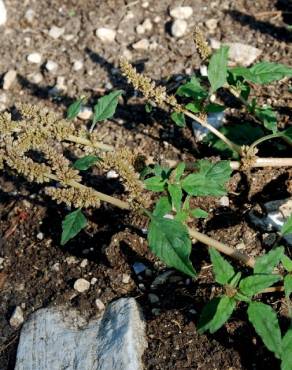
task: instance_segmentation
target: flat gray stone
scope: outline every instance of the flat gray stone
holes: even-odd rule
[[[145,325],[137,303],[134,298],[122,298],[108,305],[102,317],[88,322],[74,310],[67,310],[63,308],[51,308],[41,309],[33,313],[22,329],[19,343],[15,370],[101,370],[143,370],[141,358],[147,345],[145,337]]]

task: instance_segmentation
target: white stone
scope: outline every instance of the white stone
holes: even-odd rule
[[[79,113],[78,113],[77,117],[82,120],[89,120],[91,117],[93,113],[93,111],[91,107],[87,106],[82,106]]]
[[[144,1],[142,4],[142,8],[148,8],[149,4],[149,2],[148,1]]]
[[[208,70],[206,65],[201,65],[200,68],[200,72],[201,76],[206,77],[208,76]]]
[[[133,49],[138,50],[147,50],[149,47],[149,40],[145,38],[142,39],[132,45]]]
[[[264,208],[267,214],[263,217],[259,217],[255,212],[251,211],[249,214],[250,219],[255,225],[268,232],[276,231],[280,231],[282,227],[292,213],[292,198],[287,198],[289,199],[277,200],[268,202],[264,204]],[[288,244],[292,246],[292,234],[289,234],[284,237]]]
[[[49,31],[48,35],[54,39],[57,39],[64,34],[65,30],[66,29],[62,27],[52,26]]]
[[[32,52],[34,53],[29,54],[27,57],[28,62],[35,64],[37,64],[41,63],[42,57],[42,55],[41,54],[37,52]]]
[[[16,78],[17,74],[16,70],[12,69],[5,73],[3,80],[3,89],[8,91],[14,82]]]
[[[136,32],[139,34],[144,34],[146,32],[150,32],[152,30],[153,26],[151,20],[148,18],[146,18],[143,23],[137,26],[136,28]]]
[[[31,75],[30,76],[31,81],[34,83],[38,84],[43,80],[43,76],[42,75],[40,72],[36,72],[38,73],[35,73]]]
[[[216,112],[214,113],[209,113],[207,119],[208,123],[217,129],[218,129],[223,125],[224,121],[224,112]],[[201,125],[201,124],[195,121],[193,121],[192,126],[194,135],[197,141],[202,141],[205,136],[209,133],[209,130]]]
[[[33,9],[28,9],[25,13],[24,17],[25,17],[26,20],[30,23],[32,23],[35,17],[35,13]]]
[[[20,306],[17,306],[14,310],[11,317],[9,321],[11,327],[16,328],[18,328],[24,321],[23,312]]]
[[[7,19],[7,13],[5,5],[3,0],[0,0],[0,26],[2,26],[6,23]]]
[[[73,69],[74,71],[78,71],[82,69],[83,67],[83,61],[81,60],[78,60],[74,61],[73,65]]]
[[[91,285],[95,285],[97,283],[98,279],[94,277],[93,277],[90,282]]]
[[[55,62],[51,60],[48,60],[46,63],[45,67],[49,72],[56,71],[58,67],[58,64]]]
[[[171,28],[171,33],[174,37],[178,38],[182,37],[186,33],[188,25],[186,21],[182,19],[177,19],[172,23]]]
[[[191,17],[193,13],[193,11],[192,7],[188,6],[179,6],[170,10],[170,16],[173,18],[183,20],[187,19]]]
[[[134,298],[122,298],[108,305],[100,318],[95,318],[88,322],[73,309],[52,307],[38,310],[31,315],[22,328],[17,352],[15,370],[55,370],[59,369],[74,370],[143,370],[142,356],[147,345],[145,330],[145,323],[137,303]]]
[[[129,274],[127,274],[123,273],[122,276],[122,283],[125,284],[129,284],[131,278]]]
[[[52,270],[56,272],[59,272],[60,270],[60,264],[61,263],[57,262],[52,266]]]
[[[80,293],[86,292],[90,287],[90,282],[82,278],[78,279],[77,279],[74,284],[74,289]]]
[[[44,239],[44,234],[41,232],[40,232],[36,235],[37,239],[42,240]]]
[[[83,259],[80,264],[81,269],[82,268],[85,268],[88,264],[88,259]]]
[[[238,65],[247,67],[254,63],[258,57],[262,54],[262,50],[259,49],[253,46],[241,43],[236,42],[234,43],[228,42],[224,42],[224,46],[225,45],[229,46],[229,54],[228,52],[229,60],[229,65],[231,66]],[[219,41],[214,39],[210,39],[210,44],[211,48],[215,49],[219,49],[221,45]]]
[[[96,299],[95,302],[95,304],[97,308],[99,311],[103,311],[105,309],[105,305],[104,304],[100,299]]]
[[[108,179],[116,179],[120,176],[119,175],[116,171],[112,170],[111,170],[107,172],[106,177]]]
[[[212,19],[209,19],[205,22],[206,26],[210,32],[214,32],[216,29],[218,24],[218,20],[214,18],[210,18]]]
[[[68,265],[70,265],[77,264],[78,262],[77,258],[74,256],[69,256],[68,258],[67,256],[65,260]]]
[[[223,207],[229,207],[229,200],[228,196],[222,196],[219,200],[220,205]]]
[[[116,35],[116,31],[110,28],[103,27],[96,29],[96,35],[102,42],[107,43],[113,43],[115,40]]]

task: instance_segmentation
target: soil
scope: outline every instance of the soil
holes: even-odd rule
[[[119,56],[130,50],[136,68],[159,81],[173,81],[173,77],[198,69],[199,60],[192,42],[192,28],[198,24],[211,37],[221,41],[240,42],[257,47],[263,51],[261,59],[289,64],[291,33],[286,26],[292,21],[286,13],[289,1],[252,0],[176,1],[139,1],[109,0],[101,1],[53,0],[30,1],[7,0],[8,21],[0,34],[1,53],[0,76],[12,68],[17,69],[17,80],[7,92],[0,89],[0,97],[6,96],[6,108],[12,110],[18,102],[42,104],[63,115],[71,102],[83,94],[88,95],[90,104],[109,90],[123,88],[127,93],[113,120],[99,124],[99,131],[105,142],[120,147],[138,148],[143,155],[156,161],[180,160],[209,157],[217,155],[204,145],[197,145],[190,128],[179,129],[170,124],[166,114],[157,111],[150,115],[145,114],[144,101],[132,93],[117,69]],[[15,306],[21,306],[26,319],[34,310],[51,305],[64,304],[78,308],[87,317],[98,315],[94,300],[100,298],[104,304],[123,296],[135,297],[141,305],[147,324],[148,347],[143,358],[145,369],[205,369],[279,369],[279,363],[265,347],[247,321],[245,306],[241,305],[227,324],[214,335],[199,335],[195,329],[201,307],[219,290],[213,282],[207,251],[198,243],[194,246],[192,261],[200,273],[198,279],[194,281],[164,266],[149,251],[142,229],[146,226],[143,219],[136,220],[126,213],[105,204],[97,211],[88,210],[89,227],[64,247],[60,246],[61,222],[68,210],[64,207],[58,206],[45,196],[39,186],[32,185],[10,173],[1,173],[0,180],[0,255],[5,260],[0,271],[0,370],[14,369],[19,330],[9,326],[9,319]],[[288,168],[276,170],[266,169],[254,170],[250,173],[234,173],[229,185],[229,207],[221,207],[218,199],[208,197],[195,199],[196,205],[209,212],[208,220],[197,222],[197,227],[211,236],[233,246],[241,245],[250,255],[258,255],[267,248],[263,232],[251,225],[247,216],[249,210],[271,200],[289,196],[287,189]],[[291,101],[287,92],[287,80],[279,84],[257,89],[254,93],[279,111],[280,126],[284,127],[291,116]],[[193,5],[194,13],[188,24],[189,34],[176,41],[169,33],[169,6],[182,5]],[[103,45],[95,35],[95,30],[105,25],[118,30],[115,43]],[[154,19],[160,18],[151,31],[140,37],[134,29],[146,18]],[[53,97],[49,94],[57,76],[64,76],[67,89],[61,96]],[[81,277],[89,280],[96,279],[87,293],[79,294],[73,289],[74,281]],[[117,180],[103,178],[103,192],[119,193],[120,187]],[[151,50],[135,51],[131,45],[145,36],[154,45]],[[65,35],[54,41],[48,34],[51,25],[65,27]],[[43,55],[43,65],[28,64],[26,56],[35,50]],[[275,309],[283,314],[283,326],[286,322],[284,306],[280,295],[266,299],[273,299]],[[57,73],[48,73],[43,66],[48,59],[58,62]],[[218,26],[212,34],[203,23],[211,18],[218,19]],[[133,265],[138,262],[146,265],[146,270],[139,274],[135,273]],[[80,71],[73,71],[72,64],[75,60],[83,60],[84,66]],[[169,275],[161,285],[154,284],[156,278],[169,271]],[[234,107],[234,111],[242,121],[250,119]],[[24,14],[31,8],[36,15],[29,21]],[[38,83],[33,82],[33,75],[40,72],[43,80]],[[152,303],[148,293],[156,294],[160,301]],[[275,155],[287,156],[287,150],[278,153],[275,146]],[[129,274],[130,280],[124,284],[123,274]]]

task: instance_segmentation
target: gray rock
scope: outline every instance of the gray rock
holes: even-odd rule
[[[253,211],[249,212],[249,216],[254,225],[260,228],[265,231],[269,232],[276,231],[280,231],[282,227],[292,213],[292,198],[287,198],[289,199],[271,201],[264,204],[264,208],[266,212],[266,216],[260,217]],[[287,234],[284,238],[292,247],[292,234]]]
[[[11,317],[9,321],[10,325],[14,328],[18,328],[24,321],[23,312],[20,306],[17,306],[14,310]]]
[[[179,7],[172,8],[170,11],[170,16],[173,18],[183,20],[187,19],[191,17],[193,13],[193,11],[192,7],[188,6],[177,6]]]
[[[172,24],[171,28],[171,32],[172,36],[177,37],[175,38],[179,38],[186,34],[187,29],[188,25],[188,24],[185,20],[181,19],[176,19]]]
[[[17,74],[16,70],[11,69],[6,73],[5,74],[3,80],[3,89],[8,91],[14,82],[16,78]]]
[[[41,309],[35,312],[25,324],[22,329],[17,354],[15,370],[59,370],[63,369],[70,370],[143,370],[141,358],[147,345],[145,337],[145,325],[136,301],[132,298],[122,298],[109,305],[101,318],[92,320],[88,323],[74,310],[51,308]]]
[[[7,19],[7,13],[5,5],[3,1],[4,0],[0,0],[0,26],[2,26],[6,23]]]

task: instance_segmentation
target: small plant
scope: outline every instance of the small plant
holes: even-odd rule
[[[219,150],[228,150],[229,158],[238,160],[223,160],[215,162],[203,159],[192,163],[176,163],[172,168],[155,164],[147,166],[140,173],[136,172],[137,155],[126,148],[117,150],[98,139],[97,122],[113,117],[122,91],[115,91],[99,99],[94,107],[93,118],[89,129],[76,129],[71,121],[76,117],[85,101],[83,96],[69,107],[66,120],[60,120],[52,113],[40,108],[26,105],[19,106],[20,120],[13,120],[9,113],[0,114],[0,169],[11,169],[30,181],[45,184],[45,193],[59,202],[75,209],[64,218],[62,225],[61,245],[65,244],[87,226],[87,220],[83,210],[90,207],[99,208],[101,202],[106,202],[116,207],[149,217],[148,238],[149,247],[167,266],[172,267],[193,278],[197,275],[191,260],[192,237],[208,247],[216,283],[220,285],[222,294],[209,302],[203,310],[198,325],[198,331],[214,333],[228,320],[238,305],[246,305],[248,318],[268,349],[279,359],[283,370],[291,369],[292,332],[291,327],[282,335],[275,310],[268,305],[258,301],[263,293],[284,291],[291,316],[290,297],[292,290],[292,261],[285,253],[284,247],[275,245],[268,253],[255,259],[203,234],[190,226],[192,218],[205,218],[209,215],[204,209],[192,208],[192,197],[219,196],[226,194],[226,186],[234,169],[249,171],[252,167],[277,166],[292,166],[292,158],[262,158],[257,156],[259,143],[275,138],[283,138],[288,146],[292,144],[292,128],[279,131],[277,125],[276,114],[271,107],[259,106],[255,99],[249,102],[250,82],[260,84],[273,82],[292,75],[292,68],[278,64],[263,62],[248,68],[228,68],[228,48],[224,45],[212,55],[210,49],[200,32],[196,30],[195,39],[198,50],[204,61],[208,63],[208,78],[204,80],[193,75],[177,89],[176,96],[168,94],[165,86],[158,86],[149,78],[140,74],[124,59],[121,63],[121,70],[133,86],[143,94],[147,101],[147,110],[154,106],[169,110],[172,120],[180,127],[186,126],[186,116],[197,121],[211,132],[207,139],[211,146]],[[211,101],[211,96],[221,88],[226,89],[236,96],[246,107],[248,112],[254,114],[261,126],[254,126],[255,132],[251,133],[251,126],[240,125],[218,130],[208,123],[207,113],[222,111],[226,107]],[[96,165],[101,171],[116,170],[126,190],[121,199],[101,192],[82,184],[82,172],[89,170]],[[248,275],[234,269],[233,265],[222,257],[220,252],[252,269],[252,274]],[[70,143],[71,152],[77,159],[71,162],[64,154],[64,142]],[[280,237],[292,232],[292,215],[281,230]],[[152,192],[157,196],[155,207],[151,201]],[[38,155],[38,162],[34,158],[33,153]]]

